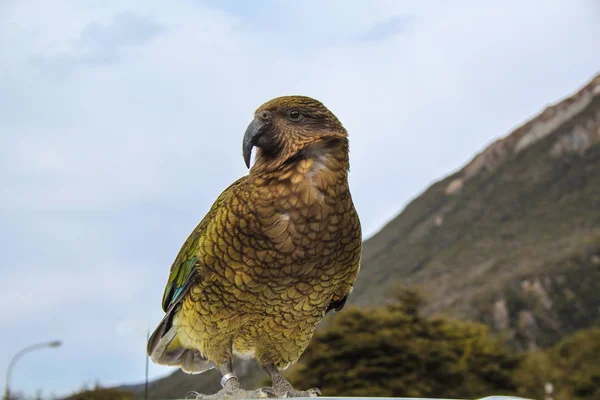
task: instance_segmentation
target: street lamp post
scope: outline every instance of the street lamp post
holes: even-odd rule
[[[52,342],[47,342],[31,345],[24,348],[14,355],[8,366],[6,373],[5,391],[4,400],[10,400],[10,378],[12,370],[15,364],[22,356],[31,351],[43,348],[49,347],[53,348],[61,346],[61,341],[50,341]]]

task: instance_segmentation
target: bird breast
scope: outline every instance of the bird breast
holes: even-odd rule
[[[336,171],[332,171],[324,160],[308,158],[300,160],[286,169],[277,178],[269,180],[264,186],[265,196],[261,196],[263,205],[260,209],[273,211],[267,214],[259,212],[263,232],[281,254],[292,255],[296,262],[310,258],[311,254],[322,249],[323,242],[330,242],[334,233],[329,228],[331,221],[336,222],[335,214],[341,210],[336,209],[336,198],[339,198],[340,186],[344,186],[344,180],[336,176]]]

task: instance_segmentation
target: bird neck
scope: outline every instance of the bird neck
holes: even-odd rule
[[[258,177],[269,180],[272,178],[286,176],[291,172],[299,172],[310,175],[320,173],[324,173],[336,175],[336,177],[347,179],[349,167],[349,147],[347,138],[336,137],[326,140],[320,140],[307,144],[301,149],[295,152],[273,159],[262,158],[260,153],[255,163],[250,171],[250,176]]]

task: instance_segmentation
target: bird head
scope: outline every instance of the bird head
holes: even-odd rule
[[[268,163],[275,160],[285,161],[297,154],[309,145],[319,142],[326,142],[347,138],[347,132],[335,115],[320,102],[312,98],[303,96],[285,96],[273,99],[263,104],[256,110],[254,118],[246,130],[243,141],[243,155],[246,165],[250,169],[250,160],[252,151],[254,147],[258,148],[256,160]]]

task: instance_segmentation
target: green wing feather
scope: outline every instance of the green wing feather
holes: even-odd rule
[[[197,258],[194,256],[184,262],[174,269],[171,273],[163,295],[162,304],[162,309],[166,312],[171,304],[178,302],[179,298],[186,292],[187,286],[191,283],[193,275],[194,275],[193,270],[196,264]]]
[[[171,267],[170,274],[164,292],[162,302],[162,307],[165,312],[172,306],[180,301],[180,300],[186,293],[194,279],[200,266],[198,262],[197,252],[199,251],[198,247],[198,243],[205,234],[209,226],[213,221],[216,214],[234,192],[234,188],[247,179],[246,175],[236,181],[223,191],[213,204],[210,210],[194,230],[185,242]]]

